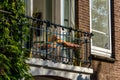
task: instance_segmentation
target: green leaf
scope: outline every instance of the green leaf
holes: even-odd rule
[[[31,80],[32,78],[31,79],[31,74],[29,72],[29,65],[24,62],[29,58],[25,55],[29,53],[25,50],[27,49],[22,50],[21,47],[24,44],[20,42],[22,41],[20,40],[27,40],[28,33],[29,31],[28,27],[29,21],[20,15],[23,14],[24,14],[25,11],[24,6],[24,0],[1,0],[0,3],[0,9],[7,11],[12,13],[12,15],[11,15],[0,13],[0,32],[1,30],[0,37],[0,52],[1,50],[0,55],[0,68],[3,68],[4,72],[3,71],[3,76],[1,77],[0,75],[0,80],[17,80],[23,78],[23,77],[27,79],[27,80]],[[21,24],[21,28],[20,29],[19,24]],[[22,32],[22,36],[21,34]]]

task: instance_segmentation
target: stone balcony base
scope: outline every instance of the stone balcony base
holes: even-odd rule
[[[31,71],[29,72],[31,72],[33,76],[40,75],[55,76],[67,78],[71,80],[90,80],[90,76],[93,72],[93,69],[88,68],[84,67],[74,66],[75,65],[70,65],[59,63],[55,63],[51,61],[47,60],[44,60],[36,58],[32,58],[28,60],[27,63],[31,66],[30,69]]]

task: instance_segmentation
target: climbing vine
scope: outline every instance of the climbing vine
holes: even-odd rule
[[[24,1],[25,0],[0,0],[0,80],[19,80],[23,78],[29,80],[31,80],[31,74],[29,72],[29,66],[25,61],[29,58],[26,55],[27,53],[25,48],[23,48],[24,43],[23,42],[28,39],[26,38],[28,33],[28,21],[24,16],[23,18],[22,14],[25,14]]]

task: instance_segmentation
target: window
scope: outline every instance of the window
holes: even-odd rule
[[[53,23],[58,24],[65,26],[71,26],[73,29],[75,25],[74,23],[75,19],[74,6],[76,5],[74,5],[75,1],[73,0],[25,0],[26,8],[26,14],[33,17],[38,18],[45,20],[47,20]],[[34,28],[33,28],[31,33],[33,33],[33,46],[35,49],[39,47],[38,46],[41,44],[37,43],[41,41],[45,42],[46,40],[46,38],[48,38],[49,41],[49,37],[50,37],[54,34],[51,34],[52,32],[56,33],[61,32],[58,34],[62,34],[64,35],[59,35],[56,37],[60,37],[62,39],[67,41],[69,39],[65,39],[64,33],[66,36],[68,33],[67,28],[66,30],[62,30],[60,27],[58,32],[54,32],[56,30],[54,29],[53,28],[46,32],[45,25],[39,26],[40,25],[33,25],[32,27],[34,26]],[[40,30],[38,30],[38,27],[42,29]],[[72,36],[74,36],[74,33],[72,33]],[[65,50],[68,48],[63,49]],[[67,56],[66,52],[65,55]],[[45,36],[47,35],[47,37]]]
[[[63,25],[67,27],[70,27],[75,28],[75,1],[73,0],[61,0],[61,25]],[[62,30],[61,31],[65,33],[63,34],[68,33],[65,29],[64,31]],[[72,32],[72,34],[73,34],[73,33]]]
[[[110,0],[90,0],[90,21],[91,31],[94,35],[92,38],[91,42],[92,41],[91,47],[92,49],[92,54],[95,54],[101,56],[105,56],[110,57],[111,55],[111,50],[112,52],[111,47],[111,17],[110,4]]]
[[[41,13],[42,17],[42,19],[51,21],[51,22],[59,24],[66,26],[72,26],[72,28],[75,24],[74,25],[75,17],[75,10],[74,5],[75,7],[75,1],[73,0],[25,0],[26,12],[27,15],[32,16],[33,16],[34,13],[39,13],[37,12]]]
[[[60,11],[63,11],[63,20],[61,17],[62,22],[63,21],[62,25],[66,26],[70,26],[74,28],[75,24],[75,1],[73,0],[64,0],[60,2],[62,3],[60,4],[64,4],[65,5],[61,5],[61,9],[63,9]]]
[[[63,25],[67,27],[70,27],[75,28],[75,1],[73,0],[61,0],[61,25]],[[71,39],[65,36],[64,35],[71,36],[73,39],[74,37],[74,32],[71,32],[71,34],[68,33],[68,30],[62,30],[61,28],[61,34],[63,34],[63,35],[62,37],[61,35],[61,39],[65,41],[72,42],[70,41]],[[69,54],[68,54],[68,50],[71,50],[69,48],[65,47],[61,49],[63,51],[61,55],[64,56],[62,57],[72,58],[72,52],[69,52]],[[65,60],[65,62],[69,60],[65,58],[63,59],[63,63]]]

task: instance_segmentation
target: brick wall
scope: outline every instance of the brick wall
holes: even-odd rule
[[[77,27],[82,30],[85,31],[89,31],[89,25],[90,27],[89,20],[89,5],[88,7],[89,3],[89,0],[76,0],[76,5],[77,5],[76,9],[77,7],[76,11],[77,9],[76,14],[76,27]],[[87,29],[86,30],[86,28],[87,28]]]
[[[112,46],[113,52],[112,50],[113,55],[111,56],[115,57],[116,61],[112,63],[110,62],[98,60],[93,60],[92,62],[92,66],[90,66],[94,69],[94,73],[91,77],[91,80],[120,80],[120,0],[111,0],[112,2],[112,24],[111,22],[112,26]],[[77,27],[83,30],[88,31],[89,31],[90,26],[89,22],[90,24],[89,19],[89,0],[76,0],[76,6],[77,4],[76,11],[76,27]]]

